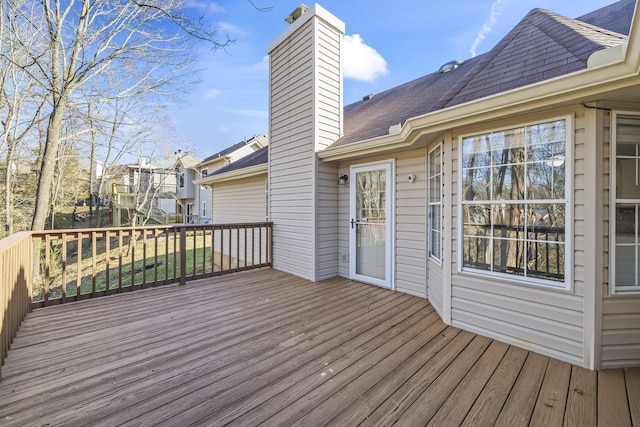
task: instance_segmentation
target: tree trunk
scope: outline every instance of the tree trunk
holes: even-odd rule
[[[53,108],[48,125],[41,171],[39,175],[36,195],[35,210],[32,225],[32,231],[40,231],[44,230],[47,216],[51,202],[51,193],[55,171],[56,159],[60,142],[60,131],[62,123],[62,118],[65,110],[63,102],[61,101]]]

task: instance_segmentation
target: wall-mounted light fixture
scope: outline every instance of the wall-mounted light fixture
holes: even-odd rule
[[[345,185],[347,183],[348,179],[348,175],[346,174],[339,176],[338,185]]]
[[[416,177],[416,175],[414,174],[409,174],[408,176],[408,180],[411,184],[412,183],[415,181]]]

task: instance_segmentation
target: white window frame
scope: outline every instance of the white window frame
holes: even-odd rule
[[[458,211],[457,230],[458,240],[457,249],[457,273],[466,273],[484,277],[499,279],[510,284],[519,285],[530,285],[537,287],[573,292],[574,288],[573,280],[574,259],[573,255],[574,247],[573,220],[574,178],[573,167],[574,133],[575,133],[573,116],[568,115],[543,119],[470,133],[459,136],[458,147],[458,183],[457,187],[458,197],[457,207]],[[565,159],[564,163],[565,169],[565,229],[564,242],[565,246],[564,281],[555,281],[506,273],[463,267],[464,256],[463,252],[464,238],[464,204],[462,199],[463,187],[462,175],[463,171],[463,140],[468,137],[482,135],[546,123],[561,120],[565,120]]]
[[[626,204],[640,203],[640,200],[632,199],[618,199],[616,194],[617,184],[617,170],[616,166],[617,152],[617,119],[619,115],[627,115],[640,117],[640,112],[624,111],[614,111],[611,115],[610,132],[611,136],[610,147],[610,175],[611,179],[610,190],[610,199],[609,203],[610,211],[610,218],[615,219],[617,214],[616,207],[617,203],[628,203]],[[617,245],[616,234],[616,221],[611,219],[609,231],[610,250],[609,275],[609,295],[636,295],[640,294],[640,278],[636,278],[637,286],[616,286],[616,249]],[[638,239],[638,225],[640,221],[638,209],[636,209],[636,239]],[[636,247],[636,261],[638,257],[637,251],[640,250],[640,247]],[[640,266],[636,264],[636,271],[640,271]],[[640,180],[640,175],[636,179]],[[640,162],[640,158],[636,161]],[[636,167],[640,168],[640,164]]]
[[[428,217],[428,253],[431,260],[440,265],[442,261],[443,249],[442,233],[443,229],[442,206],[442,199],[443,193],[442,188],[443,180],[442,182],[443,170],[442,159],[443,153],[442,144],[439,144],[427,153],[427,169],[428,173],[427,184],[427,205],[428,209],[427,213]],[[439,254],[434,254],[432,250],[433,248],[434,229],[432,225],[433,223],[432,206],[438,206],[440,214],[440,228],[437,233],[439,242]],[[431,201],[431,181],[437,177],[439,177],[440,184],[438,190],[438,201]],[[440,158],[440,163],[439,172],[435,175],[431,169],[431,156],[439,150]]]

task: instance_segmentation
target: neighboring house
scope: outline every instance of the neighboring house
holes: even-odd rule
[[[202,183],[197,184],[193,182],[193,190],[195,194],[194,204],[191,208],[195,214],[190,222],[200,223],[211,221],[213,217],[218,224],[219,220],[213,216],[215,213],[213,206],[212,192],[207,183],[206,177],[226,166],[231,164],[259,150],[268,145],[268,136],[261,134],[244,140],[206,158],[193,167],[196,172],[196,180],[200,179]]]
[[[191,223],[198,217],[193,205],[197,206],[196,201],[199,189],[192,182],[199,177],[199,173],[197,166],[202,160],[188,153],[178,152],[178,159],[176,167],[177,197],[177,202],[176,213],[178,222]]]
[[[185,177],[181,173],[198,163],[198,159],[189,154],[178,151],[172,156],[154,163],[144,158],[140,158],[137,164],[130,164],[111,168],[112,182],[111,196],[113,203],[113,225],[118,226],[132,223],[134,216],[136,217],[136,223],[147,222],[159,223],[163,224],[176,222],[176,215],[181,207],[181,200],[188,199],[188,194],[178,189],[180,179]]]
[[[273,225],[273,267],[316,282],[337,275],[427,298],[446,323],[591,369],[640,365],[640,46],[640,21],[634,0],[623,0],[573,20],[539,8],[531,12],[490,51],[466,61],[446,63],[440,70],[342,108],[342,38],[346,25],[319,5],[298,8],[287,20],[292,24],[270,45],[270,140],[266,207]],[[237,169],[218,182],[238,195],[256,183]],[[230,203],[224,218],[238,218],[246,208]]]

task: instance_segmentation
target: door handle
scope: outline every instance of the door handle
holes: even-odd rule
[[[351,228],[353,229],[355,225],[355,219],[352,218],[351,221]]]

